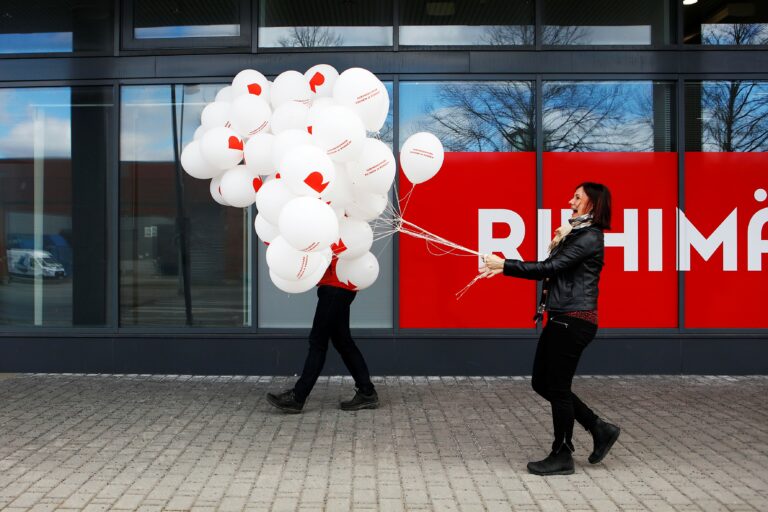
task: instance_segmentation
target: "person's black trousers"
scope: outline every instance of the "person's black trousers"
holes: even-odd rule
[[[597,326],[590,322],[577,318],[561,315],[556,315],[549,318],[538,342],[533,368],[532,386],[535,391],[551,403],[555,439],[552,446],[553,451],[558,452],[564,444],[573,452],[572,436],[575,419],[588,431],[595,425],[598,416],[571,391],[572,380],[583,351],[596,335]]]
[[[294,386],[294,393],[297,400],[301,402],[305,401],[319,377],[325,362],[329,338],[340,355],[347,368],[354,379],[356,387],[363,393],[369,394],[375,389],[370,379],[369,371],[362,354],[352,339],[349,325],[350,321],[350,306],[356,295],[355,291],[332,286],[322,285],[317,288],[318,301],[312,327],[309,337],[309,349],[301,376]]]

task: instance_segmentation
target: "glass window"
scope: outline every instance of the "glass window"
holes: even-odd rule
[[[0,54],[61,53],[111,53],[113,45],[113,2],[96,0],[5,0],[0,5]]]
[[[710,81],[686,83],[686,106],[685,117],[686,151],[721,152],[768,152],[768,82],[740,80],[730,81]]]
[[[107,323],[107,263],[106,178],[112,167],[110,147],[112,140],[111,118],[113,112],[112,87],[62,87],[56,88],[0,89],[0,324],[26,326],[101,326]]]
[[[535,230],[536,220],[535,83],[530,81],[442,82],[400,82],[399,110],[400,146],[413,134],[424,131],[432,133],[442,142],[445,152],[443,163],[438,173],[427,182],[412,187],[404,173],[399,177],[402,218],[422,229],[468,248],[474,248],[483,253],[498,253],[506,257],[533,260],[536,256]],[[406,234],[399,234],[399,328],[531,328],[531,311],[535,309],[536,283],[524,280],[482,280],[467,291],[467,286],[477,274],[479,261],[475,255],[449,249]]]
[[[653,0],[629,2],[619,2],[611,0],[587,0],[579,2],[568,0],[543,0],[542,17],[542,44],[547,45],[651,45],[658,46],[670,43],[671,11],[670,3],[663,0]]]
[[[685,82],[685,201],[680,223],[680,267],[685,273],[685,326],[691,328],[768,328],[768,317],[764,313],[765,291],[768,287],[767,257],[768,221],[768,180],[768,81],[717,81]]]
[[[359,292],[352,305],[350,322],[352,328],[391,328],[393,324],[393,276],[394,270],[392,236],[380,236],[386,228],[376,224],[387,224],[374,221],[370,223],[374,229],[374,243],[371,250],[378,260],[380,269],[378,278],[372,286]],[[314,289],[300,294],[288,294],[277,289],[270,279],[266,258],[266,246],[259,241],[258,270],[258,322],[260,327],[273,328],[292,328],[309,327],[312,323],[317,297]],[[380,139],[392,147],[393,119],[393,83],[384,82],[390,97],[390,110],[384,125],[379,133]]]
[[[308,47],[391,46],[393,42],[393,12],[391,0],[381,1],[348,1],[340,2],[324,0],[309,2],[297,0],[259,0],[259,47]]]
[[[134,7],[134,38],[139,39],[150,39],[232,37],[240,35],[240,0],[219,0],[215,2],[181,2],[174,0],[133,0]]]
[[[768,3],[763,0],[747,0],[736,2],[721,0],[699,0],[691,4],[683,2],[684,42],[688,44],[715,45],[768,45]]]
[[[671,83],[646,81],[642,82],[544,82],[543,87],[543,122],[545,151],[563,152],[610,151],[635,152],[674,151],[673,108],[673,89]]]
[[[399,6],[400,25],[399,32],[399,45],[492,45],[497,46],[534,44],[534,29],[533,0],[517,0],[513,1],[493,0],[478,2],[463,0],[437,2],[416,0],[402,0]]]
[[[249,251],[252,227],[249,210],[220,206],[210,197],[209,180],[193,179],[181,169],[178,157],[181,148],[192,140],[203,108],[223,85],[128,86],[121,89],[120,177],[120,322],[125,326],[169,325],[234,326],[249,325],[250,284]]]
[[[543,82],[543,108],[544,152],[542,156],[543,202],[545,217],[539,220],[543,230],[544,255],[551,234],[556,227],[565,223],[573,212],[567,204],[579,182],[597,182],[606,185],[612,194],[612,211],[611,228],[605,232],[605,266],[600,279],[599,313],[601,325],[614,328],[673,328],[678,326],[678,276],[676,270],[676,208],[678,204],[678,166],[674,130],[674,84],[667,82],[635,81],[634,82]],[[645,298],[642,316],[619,300],[630,289],[634,297]]]

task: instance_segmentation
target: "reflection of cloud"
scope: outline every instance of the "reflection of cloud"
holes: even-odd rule
[[[518,34],[522,32],[523,27],[511,26],[476,25],[469,26],[455,25],[423,25],[421,26],[401,26],[399,34],[399,44],[404,45],[477,45],[488,44],[489,35],[497,32],[501,29]],[[506,44],[521,44],[523,43],[511,40]]]
[[[206,37],[235,37],[240,35],[240,24],[221,24],[219,25],[200,25],[178,26],[144,27],[139,27],[135,28],[135,35],[136,39],[147,39],[156,38],[160,39],[173,38]]]
[[[596,45],[614,45],[618,44],[627,45],[647,45],[651,44],[651,25],[617,26],[577,26],[579,27],[549,25],[544,27],[546,35],[547,31],[559,33],[569,29],[578,28],[580,32],[578,40],[573,42],[573,44]],[[543,44],[562,44],[562,42],[556,41],[548,41],[545,39]]]
[[[34,148],[36,133],[35,120],[27,120],[13,126],[9,131],[0,137],[0,157],[7,158],[32,158],[34,154]],[[43,148],[45,157],[62,157],[69,158],[71,154],[71,135],[69,119],[55,118],[47,118],[44,122],[43,131]]]

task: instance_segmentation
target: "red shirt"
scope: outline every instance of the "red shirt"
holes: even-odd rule
[[[342,283],[338,278],[336,272],[336,266],[339,259],[335,256],[334,256],[331,263],[328,267],[325,273],[318,283],[317,287],[318,286],[327,285],[349,290],[356,291],[356,288],[346,283]]]

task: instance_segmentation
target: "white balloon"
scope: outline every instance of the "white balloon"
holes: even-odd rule
[[[272,162],[277,171],[279,171],[279,166],[284,156],[296,146],[312,143],[312,138],[306,130],[288,129],[275,136],[272,148]]]
[[[324,250],[339,239],[339,227],[337,218],[332,208],[321,200],[313,197],[299,197],[287,203],[282,210],[277,224],[281,234],[289,244],[298,250],[306,252],[315,252]]]
[[[354,110],[363,122],[367,130],[376,132],[380,130],[386,120],[390,102],[387,90],[383,83],[371,72],[362,68],[350,68],[341,73],[335,83],[333,91],[333,98],[338,103],[349,107]]]
[[[209,186],[209,190],[212,197],[218,204],[225,206],[229,206],[229,204],[224,200],[222,196],[220,187],[221,181],[223,175],[212,178]]]
[[[208,162],[203,156],[201,150],[201,145],[200,141],[192,141],[182,151],[180,162],[183,169],[191,176],[198,179],[211,179],[221,174],[222,170],[215,167]]]
[[[246,69],[239,72],[234,78],[232,84],[232,96],[235,98],[247,94],[258,96],[268,102],[270,101],[270,83],[262,73],[252,69]]]
[[[366,135],[365,128],[362,122],[352,110],[346,107],[338,105],[332,105],[322,110],[318,115],[313,127],[313,139],[317,145],[323,149],[334,162],[345,162],[353,160],[359,157],[362,150]]]
[[[339,218],[339,241],[331,246],[334,254],[340,259],[354,259],[361,256],[370,250],[373,242],[373,231],[370,225],[364,221],[347,217]]]
[[[232,128],[243,137],[250,137],[268,131],[270,127],[270,119],[272,112],[268,103],[263,99],[257,96],[248,94],[240,96],[233,101],[230,109],[229,118]]]
[[[262,176],[272,175],[275,170],[275,166],[272,160],[272,154],[275,135],[268,133],[260,133],[250,138],[246,143],[244,149],[244,156],[245,164],[248,168]]]
[[[279,230],[276,225],[272,224],[260,213],[258,213],[254,221],[254,228],[258,238],[267,244],[270,244],[275,238],[279,236]]]
[[[201,114],[201,124],[208,129],[216,127],[229,127],[229,118],[231,103],[218,100],[207,105],[203,110]]]
[[[335,166],[335,177],[333,181],[333,185],[328,187],[320,196],[322,200],[330,204],[332,208],[342,210],[342,215],[345,206],[351,202],[353,197],[353,188],[344,163],[340,165]],[[350,164],[346,164],[348,167]]]
[[[376,218],[384,212],[389,201],[387,195],[371,193],[363,190],[353,189],[353,196],[352,200],[345,208],[347,216],[366,221],[370,221]]]
[[[334,164],[321,148],[306,144],[293,148],[285,154],[278,167],[281,177],[292,193],[302,196],[320,197],[326,189],[332,188],[336,175]]]
[[[281,236],[276,236],[269,245],[266,252],[266,261],[271,271],[280,278],[293,281],[300,280],[314,273],[320,266],[327,267],[330,258],[328,253],[330,249],[320,252],[311,253],[299,251],[294,248]]]
[[[422,183],[432,178],[439,170],[442,165],[444,158],[444,150],[442,144],[438,138],[432,134],[427,132],[418,132],[407,139],[400,152],[400,164],[406,176],[411,183],[416,184]]]
[[[272,133],[277,134],[289,129],[294,129],[305,130],[307,127],[307,120],[309,109],[305,104],[294,102],[287,102],[275,109],[271,119],[271,125]]]
[[[363,149],[359,159],[347,165],[347,169],[352,183],[369,192],[383,194],[388,192],[394,180],[396,172],[396,165],[394,156],[390,148],[384,143],[377,139],[367,138],[364,143]]]
[[[224,102],[230,102],[234,99],[233,90],[231,86],[225,86],[216,93],[215,100],[217,102],[221,101]]]
[[[259,214],[272,224],[277,225],[283,208],[286,204],[298,196],[292,194],[281,179],[272,178],[264,183],[256,195],[256,206]]]
[[[375,256],[371,252],[367,252],[363,255],[354,259],[339,259],[336,268],[337,277],[341,282],[352,286],[357,290],[361,290],[367,288],[373,284],[378,276],[379,272],[379,265]]]
[[[332,97],[334,84],[339,76],[338,71],[333,67],[327,64],[318,64],[307,70],[304,75],[310,86],[310,88],[318,97]]]
[[[204,134],[207,130],[206,126],[201,125],[196,128],[196,129],[193,135],[193,140],[199,140]]]
[[[306,120],[306,129],[308,133],[313,134],[313,127],[322,111],[328,107],[335,104],[332,98],[322,97],[314,100],[308,112]]]
[[[270,278],[277,288],[287,293],[302,293],[314,288],[323,276],[327,268],[327,263],[325,267],[321,266],[312,274],[299,281],[291,281],[283,279],[276,275],[270,269]]]
[[[244,165],[239,165],[223,173],[221,180],[220,188],[223,199],[231,206],[239,208],[248,207],[256,201],[256,194],[262,185],[262,181],[259,176]]]
[[[271,94],[271,102],[274,109],[289,101],[301,103],[308,107],[310,106],[314,95],[307,80],[302,73],[293,70],[289,70],[282,73],[276,77],[272,85]]]
[[[233,167],[239,163],[243,157],[243,141],[233,130],[223,127],[217,127],[209,130],[204,134],[200,141],[200,150],[202,157],[214,167],[222,171]]]

